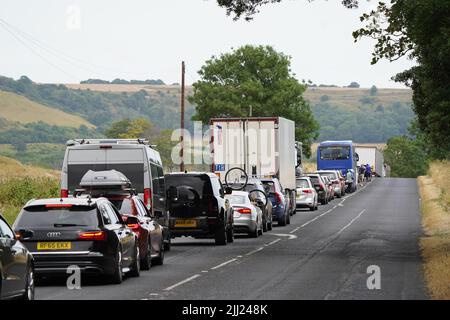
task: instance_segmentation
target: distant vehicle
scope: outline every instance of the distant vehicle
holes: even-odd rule
[[[270,179],[260,179],[263,184],[266,192],[269,196],[270,201],[272,202],[272,217],[273,221],[277,221],[279,226],[285,226],[286,224],[290,224],[289,204],[289,200],[288,200],[283,192],[283,188],[277,178]]]
[[[320,143],[317,152],[317,170],[340,170],[346,178],[346,192],[354,192],[357,188],[358,181],[357,180],[357,167],[358,155],[355,151],[355,148],[352,141],[325,141]]]
[[[310,209],[310,211],[314,211],[318,209],[318,194],[313,185],[309,177],[300,177],[296,179],[297,194],[296,201],[296,208],[304,208],[306,207]]]
[[[332,201],[334,198],[334,191],[333,184],[328,176],[322,176],[322,179],[327,187],[328,187],[328,201]]]
[[[4,218],[0,214],[0,300],[6,299],[17,298],[25,300],[34,300],[35,287],[34,276],[34,264],[33,257],[20,240],[33,235],[30,230],[22,230],[17,236],[13,231]]]
[[[384,177],[386,176],[383,153],[375,146],[364,146],[358,145],[354,148],[359,157],[357,163],[358,166],[369,164],[371,167],[373,175],[379,177]]]
[[[318,174],[307,174],[307,177],[309,177],[314,187],[318,194],[320,203],[323,205],[328,204],[330,196],[330,192],[328,187],[322,177]]]
[[[339,174],[339,171],[335,170],[322,170],[314,172],[320,174],[321,176],[325,176],[328,177],[331,181],[334,192],[334,196],[335,195],[339,198],[341,198],[345,189],[342,188],[342,183],[341,178]]]
[[[277,178],[285,189],[281,190],[287,200],[287,210],[290,216],[295,213],[295,187],[296,167],[301,165],[301,155],[296,151],[295,130],[295,122],[281,117],[251,117],[247,118],[214,118],[210,120],[212,131],[212,151],[213,162],[212,171],[220,176],[223,181],[225,175],[232,167],[241,167],[250,178],[261,178],[266,179]]]
[[[225,198],[229,200],[230,205],[234,208],[234,227],[235,233],[248,233],[248,235],[255,238],[263,234],[263,218],[261,209],[256,205],[256,199],[252,199],[253,201],[250,200],[250,194],[245,191],[233,191],[232,194],[226,195]]]
[[[214,238],[216,245],[225,245],[234,241],[233,209],[224,195],[232,192],[229,189],[225,190],[217,176],[213,173],[197,172],[190,172],[188,173],[170,173],[165,176],[169,210],[170,212],[170,228],[172,237],[188,236],[192,236],[196,238]]]
[[[127,272],[132,276],[140,276],[140,254],[137,236],[127,224],[123,221],[116,207],[104,198],[93,199],[87,198],[71,198],[63,199],[57,198],[52,199],[33,200],[26,204],[19,214],[13,226],[14,230],[19,233],[23,230],[32,230],[32,236],[24,237],[22,242],[32,254],[35,260],[34,266],[36,275],[66,274],[69,266],[75,265],[79,267],[83,273],[105,274],[112,283],[122,283],[123,273]]]
[[[115,170],[125,175],[131,182],[133,187],[138,195],[143,201],[145,205],[152,213],[165,230],[165,242],[166,250],[170,250],[170,231],[167,224],[168,220],[168,210],[166,206],[166,200],[164,180],[163,165],[159,153],[145,139],[76,139],[78,140],[68,140],[62,168],[61,181],[61,197],[64,198],[73,195],[75,189],[77,189],[82,178],[89,170],[98,171],[104,171]]]
[[[259,190],[261,192],[254,192],[254,194],[264,205],[258,205],[262,211],[263,221],[263,230],[264,232],[272,230],[273,217],[272,219],[273,206],[271,201],[267,201],[269,196],[265,191],[263,183],[258,179],[249,179],[243,190],[244,191],[250,192],[255,190]]]

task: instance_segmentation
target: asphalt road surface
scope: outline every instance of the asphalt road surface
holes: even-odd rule
[[[415,179],[376,179],[365,187],[341,199],[336,199],[314,212],[299,210],[291,219],[291,226],[276,228],[255,239],[237,235],[234,243],[223,247],[216,247],[213,240],[199,240],[188,238],[179,238],[173,241],[172,250],[166,254],[165,264],[142,272],[140,278],[126,278],[121,285],[104,285],[95,278],[83,281],[81,290],[68,290],[64,279],[44,281],[36,289],[36,299],[243,299],[247,300],[268,299],[427,299],[421,268],[421,259],[418,244],[421,234],[418,191]],[[371,284],[380,284],[380,289],[368,289],[367,282]]]

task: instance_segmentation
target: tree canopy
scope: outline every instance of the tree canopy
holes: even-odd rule
[[[302,97],[307,87],[299,83],[292,73],[290,67],[290,57],[275,51],[271,46],[255,46],[247,45],[208,60],[198,73],[202,79],[193,84],[193,94],[188,98],[190,102],[196,105],[196,112],[192,119],[208,123],[211,117],[217,117],[280,116],[296,121],[296,139],[303,142],[306,156],[310,156],[310,145],[318,136],[319,125],[314,118],[309,105]]]

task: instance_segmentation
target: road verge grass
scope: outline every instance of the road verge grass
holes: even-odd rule
[[[422,224],[425,235],[421,238],[420,245],[424,262],[424,270],[425,278],[430,297],[433,299],[450,299],[450,193],[449,189],[450,173],[450,161],[438,161],[431,164],[427,176],[418,177],[418,182],[421,200]]]

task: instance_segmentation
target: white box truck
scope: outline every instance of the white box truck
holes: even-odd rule
[[[295,136],[295,122],[281,117],[251,117],[249,118],[214,118],[210,120],[212,139],[212,155],[213,159],[212,170],[224,181],[226,172],[233,167],[240,167],[247,173],[249,177],[278,178],[283,188],[288,190],[289,195],[295,201],[297,156]]]
[[[370,146],[356,145],[355,150],[359,157],[357,164],[358,166],[368,164],[371,166],[372,170],[376,176],[381,177],[385,177],[384,158],[382,152],[375,146]]]

